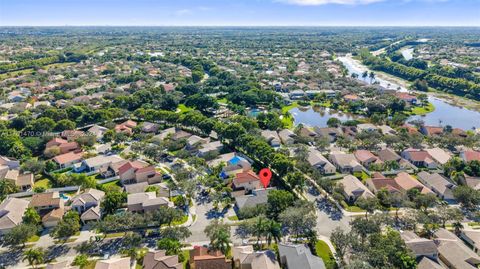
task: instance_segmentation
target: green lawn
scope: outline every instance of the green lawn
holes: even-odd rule
[[[294,108],[299,106],[297,102],[292,102],[290,105],[282,107],[282,114],[284,114],[290,110]]]
[[[31,237],[26,241],[29,243],[37,242],[40,238],[40,237],[39,235],[35,235]]]
[[[413,115],[424,115],[433,112],[435,109],[434,105],[430,103],[427,104],[429,105],[423,106],[416,106],[412,108],[410,114]]]
[[[217,99],[217,102],[223,104],[227,104],[228,100],[225,98],[220,98],[222,99]]]
[[[188,264],[187,266],[190,257],[190,253],[189,250],[183,250],[183,252],[182,252],[184,256],[185,260],[183,262],[183,268],[186,269],[187,269]]]
[[[238,216],[234,215],[236,216],[230,216],[229,215],[228,220],[233,221],[238,221],[238,219],[239,221]]]
[[[188,219],[188,215],[184,215],[181,220],[176,221],[172,222],[172,226],[177,226],[185,223],[185,221],[186,223]]]
[[[182,113],[187,112],[192,110],[192,108],[188,107],[183,104],[179,104],[178,107],[178,111],[179,109],[181,114]]]
[[[51,183],[48,178],[43,178],[39,180],[38,180],[35,182],[33,187],[36,188],[41,187],[45,189],[47,189],[51,187]]]
[[[110,233],[106,234],[106,237],[104,238],[111,238],[122,237],[126,234],[123,232],[119,232],[117,233]]]
[[[323,240],[318,240],[315,246],[317,256],[321,257],[324,262],[327,269],[334,269],[338,266],[336,266],[336,262],[330,249],[326,242],[322,241]]]
[[[120,182],[119,180],[115,180],[115,181],[108,182],[104,184],[101,185],[104,187],[108,187],[116,185],[114,186],[120,186]]]

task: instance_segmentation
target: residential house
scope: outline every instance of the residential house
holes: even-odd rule
[[[125,160],[117,155],[109,155],[111,156],[103,155],[99,155],[94,157],[83,160],[80,164],[76,164],[74,167],[75,172],[76,172],[99,173],[108,169],[110,165],[120,162],[124,161]]]
[[[459,156],[464,162],[468,163],[475,160],[478,161],[480,161],[480,152],[478,151],[470,150],[466,150],[461,152],[460,152]]]
[[[310,129],[311,128],[303,127],[298,131],[298,135],[301,137],[309,139],[313,139],[318,136],[318,134]]]
[[[95,269],[130,269],[130,259],[131,258],[128,257],[124,258],[112,258],[108,260],[98,260],[95,265]]]
[[[438,261],[438,252],[437,247],[434,241],[429,239],[422,238],[417,235],[412,231],[404,231],[399,234],[404,241],[406,245],[411,251],[415,256],[418,260],[423,257],[426,257],[434,261]]]
[[[457,236],[445,229],[441,228],[434,234],[437,245],[440,260],[450,269],[477,269],[480,264],[480,257],[473,251],[466,246]]]
[[[280,263],[284,268],[289,269],[326,269],[325,264],[321,258],[313,255],[308,247],[302,244],[287,244],[279,243],[278,248],[280,259]]]
[[[457,186],[452,183],[447,179],[441,175],[437,173],[430,174],[430,173],[423,171],[418,173],[417,177],[419,181],[429,188],[440,198],[450,203],[455,203],[455,198],[453,194],[453,189]]]
[[[331,143],[335,142],[338,136],[342,135],[343,133],[342,129],[341,128],[321,127],[315,126],[317,127],[314,127],[315,132],[321,137],[326,139]]]
[[[96,189],[91,188],[87,189],[86,189],[83,193],[78,195],[72,199],[72,201],[70,205],[72,209],[77,211],[80,215],[86,211],[92,207],[94,207],[99,206],[105,195],[106,194],[102,191]]]
[[[83,158],[83,152],[77,152],[79,153],[73,152],[69,152],[67,153],[58,155],[51,159],[62,169],[72,167],[76,164],[82,162]]]
[[[186,145],[186,149],[189,150],[194,150],[197,148],[201,145],[209,142],[209,139],[207,138],[203,138],[196,135],[193,135],[188,138],[187,137]]]
[[[443,134],[444,130],[443,127],[431,126],[423,126],[420,128],[420,132],[424,135],[429,136],[435,136]]]
[[[98,221],[100,220],[102,216],[101,209],[100,205],[95,206],[91,207],[84,212],[82,214],[80,217],[81,220],[84,224],[93,221]]]
[[[398,193],[403,191],[402,187],[393,179],[391,178],[387,178],[382,175],[378,173],[375,173],[373,177],[366,180],[366,184],[365,184],[370,191],[375,194],[382,189],[385,189],[391,193]]]
[[[348,94],[344,96],[343,95],[343,99],[347,102],[349,103],[351,102],[355,102],[360,100],[362,99],[358,96],[354,94]]]
[[[65,210],[62,206],[62,208],[56,208],[50,211],[45,215],[42,218],[42,224],[45,228],[49,228],[54,227],[62,220],[64,215],[65,215]]]
[[[278,132],[278,137],[279,135],[280,139],[284,145],[290,145],[294,143],[295,141],[295,137],[296,137],[295,133],[288,129],[284,129]]]
[[[91,126],[87,131],[88,134],[91,134],[95,136],[97,140],[101,140],[102,139],[104,134],[108,129],[108,128],[95,124]]]
[[[307,160],[311,166],[320,171],[320,173],[325,174],[334,174],[336,173],[336,169],[334,165],[327,160],[318,150],[311,148],[310,147],[308,154]]]
[[[0,170],[4,169],[2,168],[14,169],[18,169],[20,166],[20,161],[19,161],[15,159],[3,156],[0,156]]]
[[[143,122],[142,124],[141,131],[147,133],[156,133],[159,129],[159,124],[148,122]]]
[[[183,265],[180,261],[179,263],[178,255],[167,256],[165,250],[157,250],[153,251],[151,250],[146,253],[143,259],[143,269],[183,269]]]
[[[251,194],[247,194],[240,196],[235,197],[235,209],[237,210],[241,210],[245,208],[255,207],[259,205],[263,205],[267,204],[268,199],[268,194],[270,191],[276,189],[274,188],[268,188],[266,189],[263,188],[259,189],[253,190]]]
[[[232,186],[233,190],[242,190],[246,193],[248,193],[256,189],[259,189],[261,186],[260,178],[251,170],[248,171],[239,173],[236,174],[234,180],[233,178]]]
[[[213,142],[207,143],[205,144],[199,149],[198,154],[199,157],[203,157],[211,153],[218,153],[222,150],[224,146],[223,145],[220,141],[215,141]]]
[[[51,210],[53,209],[64,208],[64,201],[60,196],[59,192],[47,192],[43,193],[34,193],[30,201],[29,207],[33,208],[41,214]]]
[[[396,153],[392,149],[388,148],[381,150],[378,152],[377,153],[378,158],[382,161],[384,162],[388,162],[392,161],[397,162],[401,160],[401,156]]]
[[[234,263],[234,267],[240,269],[280,269],[280,266],[276,258],[276,253],[270,250],[264,251],[254,251],[253,246],[248,245],[246,246],[238,246],[233,248],[232,251]]]
[[[77,139],[86,135],[85,132],[78,130],[65,130],[61,132],[60,135],[61,138],[65,139],[70,142],[77,140]]]
[[[58,147],[60,154],[64,154],[69,152],[73,152],[79,150],[80,148],[77,142],[71,141],[73,142],[70,142],[61,138],[53,138],[53,139],[49,141],[46,145],[46,150],[53,149],[51,148]]]
[[[365,167],[370,167],[371,164],[382,164],[383,162],[376,156],[371,152],[367,150],[358,150],[354,152],[354,155],[359,162]]]
[[[347,175],[337,183],[343,187],[343,194],[347,201],[351,203],[355,202],[358,198],[362,197],[363,198],[371,198],[375,196],[359,179],[354,176],[350,175]]]
[[[387,125],[380,125],[382,126],[378,126],[378,127],[380,130],[382,134],[387,135],[394,135],[398,133],[394,130],[394,129]]]
[[[212,251],[205,247],[201,246],[195,246],[190,252],[190,257],[189,261],[190,269],[232,269],[232,264],[231,260],[228,260],[225,255],[224,255],[219,251]]]
[[[476,190],[480,190],[480,177],[475,177],[465,176],[465,184],[470,187]]]
[[[416,105],[418,100],[417,100],[416,96],[413,95],[405,92],[396,92],[395,95],[398,98],[404,101],[408,105]]]
[[[251,165],[249,161],[245,158],[236,153],[232,152],[233,153],[228,153],[220,155],[216,158],[215,159],[208,162],[209,167],[215,167],[223,163],[225,165],[222,170],[222,174],[223,173],[228,176],[237,174],[238,173],[248,171],[251,169]]]
[[[28,207],[29,201],[21,199],[11,197],[5,199],[0,205],[0,235],[8,233],[11,229],[22,223],[22,219],[25,212]]]
[[[7,181],[13,184],[21,190],[24,191],[28,190],[33,188],[34,183],[34,177],[32,173],[27,173],[21,174],[20,171],[15,169],[9,170],[7,166],[2,166],[4,167],[0,167],[0,180],[2,180]]]
[[[431,194],[432,192],[431,190],[422,184],[410,175],[409,174],[404,172],[401,172],[397,174],[397,175],[394,179],[397,184],[405,191],[412,189],[416,188],[415,189],[419,190],[420,193],[425,194]]]
[[[357,131],[360,132],[372,132],[378,130],[378,127],[372,124],[368,123],[363,123],[365,124],[358,124],[357,127]]]
[[[475,252],[480,255],[480,231],[476,230],[469,230],[463,229],[460,235],[460,236],[472,249]]]
[[[426,149],[427,153],[432,157],[432,159],[441,165],[444,165],[451,159],[451,155],[444,150],[440,148],[437,147],[435,148]]]
[[[438,165],[433,159],[427,151],[418,149],[407,149],[401,153],[401,156],[410,162],[414,165],[418,167],[423,167],[431,169],[435,169],[439,166]]]
[[[118,174],[121,181],[123,185],[145,182],[152,184],[161,182],[162,178],[161,174],[155,170],[155,166],[152,165],[146,166],[142,163],[137,161],[127,162],[121,166],[119,168]]]
[[[281,141],[276,131],[266,130],[262,130],[261,132],[262,138],[263,136],[272,147],[278,147],[281,145]]]
[[[127,203],[128,211],[135,212],[143,212],[154,211],[163,206],[168,206],[170,207],[174,205],[165,197],[157,197],[156,192],[143,192],[145,193],[140,193],[128,194],[127,199]]]
[[[128,135],[132,135],[133,133],[133,129],[138,126],[136,122],[131,120],[128,120],[124,122],[115,126],[114,130],[116,131],[114,132],[121,133],[119,132],[125,133]]]
[[[349,154],[340,152],[335,152],[337,153],[332,153],[330,156],[330,160],[337,168],[341,173],[347,173],[360,172],[364,170],[363,166],[359,163],[353,154]]]
[[[418,263],[417,268],[418,269],[445,269],[445,267],[444,267],[437,262],[434,261],[426,257],[422,258],[421,259]]]

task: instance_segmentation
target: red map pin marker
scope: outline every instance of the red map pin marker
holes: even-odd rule
[[[272,174],[271,170],[267,168],[264,168],[260,170],[259,174],[260,180],[264,187],[265,188],[267,188],[270,182],[272,175]]]

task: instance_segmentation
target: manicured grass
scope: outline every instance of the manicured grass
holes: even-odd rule
[[[282,107],[282,114],[284,114],[290,110],[299,106],[297,102],[292,102],[290,105]]]
[[[57,244],[62,244],[74,242],[77,238],[69,238],[66,240],[54,240],[54,243]]]
[[[217,99],[217,102],[223,104],[227,104],[228,100],[225,98],[220,98],[222,99]]]
[[[433,112],[435,109],[434,105],[430,103],[427,104],[429,105],[423,106],[416,106],[412,108],[410,114],[413,115],[424,115]]]
[[[111,238],[122,237],[126,234],[123,232],[119,232],[117,233],[110,233],[106,234],[106,237],[104,238]]]
[[[89,261],[88,265],[85,266],[84,269],[94,269],[96,265],[97,261],[96,260],[92,260],[90,261]]]
[[[315,246],[316,251],[316,255],[322,258],[327,269],[332,269],[336,268],[336,262],[330,249],[326,242],[322,241],[323,240],[318,240]]]
[[[187,112],[192,110],[192,108],[188,107],[183,104],[179,104],[178,107],[178,109],[180,112],[181,113]]]
[[[236,216],[228,216],[228,220],[234,221],[238,221],[238,219],[239,221],[238,216],[234,215]]]
[[[35,235],[31,237],[26,241],[29,243],[37,242],[40,238],[40,237],[39,235]]]
[[[102,184],[103,187],[118,186],[120,186],[120,182],[119,180],[115,180],[115,181],[108,182],[104,184]]]
[[[36,188],[43,187],[41,188],[47,189],[51,187],[51,183],[50,180],[46,178],[41,178],[43,179],[38,180],[35,182],[33,187]]]
[[[363,182],[369,178],[370,178],[366,172],[362,171],[360,172],[356,172],[355,171],[354,176],[358,178]]]
[[[176,221],[172,222],[172,226],[177,226],[185,223],[185,221],[186,223],[188,219],[188,215],[184,215],[181,220]]]

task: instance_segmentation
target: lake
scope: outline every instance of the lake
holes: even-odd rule
[[[351,115],[329,109],[330,108],[317,107],[311,108],[313,107],[304,108],[300,107],[296,107],[289,111],[293,117],[295,125],[302,124],[310,126],[315,126],[326,127],[328,119],[332,117],[338,118],[342,121],[352,120],[358,118],[358,116]]]
[[[437,126],[441,123],[442,126],[449,125],[455,128],[470,129],[473,127],[480,128],[480,112],[460,107],[455,106],[446,102],[447,101],[429,95],[429,101],[436,107],[435,111],[423,116],[414,116],[408,120],[421,119],[428,125],[433,125]],[[348,70],[349,74],[355,73],[359,75],[357,79],[370,83],[369,77],[364,80],[361,76],[364,71],[370,72],[370,69],[358,61],[355,60],[349,55],[338,58]],[[402,87],[394,82],[381,78],[376,78],[375,81],[379,82],[380,85],[386,88],[395,89],[400,88],[400,91],[408,91],[406,88]]]

